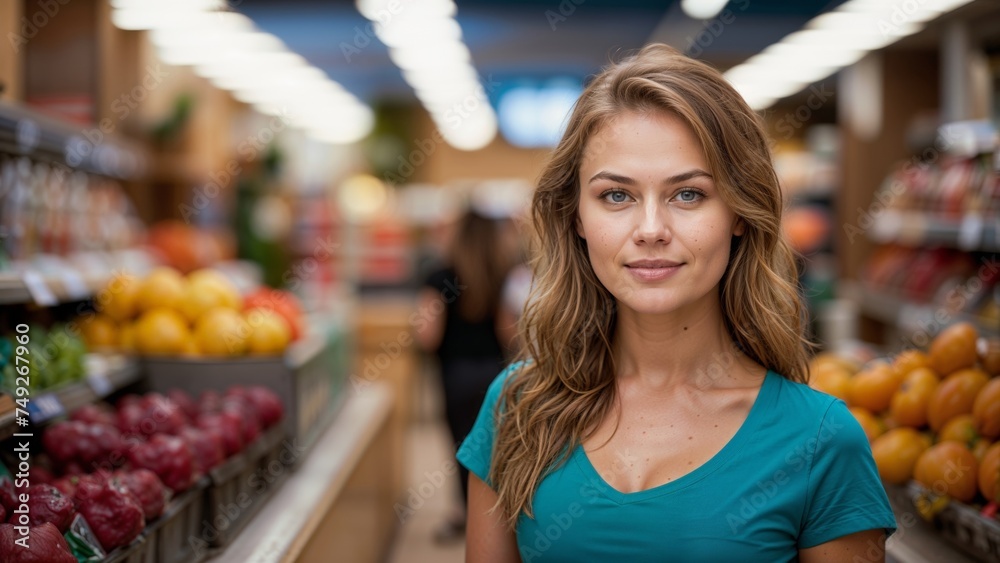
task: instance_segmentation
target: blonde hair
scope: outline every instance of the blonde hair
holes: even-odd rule
[[[615,399],[614,360],[611,346],[616,316],[614,298],[598,280],[589,261],[586,245],[575,230],[580,192],[578,175],[587,151],[602,149],[587,145],[594,133],[622,111],[667,111],[687,122],[700,142],[721,197],[745,224],[745,233],[734,241],[729,264],[720,284],[720,303],[726,328],[739,350],[760,364],[798,383],[807,380],[808,341],[803,336],[804,311],[797,289],[795,257],[781,234],[782,197],[761,122],[756,114],[716,70],[665,45],[653,44],[599,74],[584,91],[571,114],[565,133],[540,176],[532,204],[534,289],[521,321],[524,364],[509,377],[498,405],[498,424],[489,477],[498,495],[497,507],[512,530],[521,514],[533,518],[531,502],[538,485],[548,471],[565,461],[609,411]]]

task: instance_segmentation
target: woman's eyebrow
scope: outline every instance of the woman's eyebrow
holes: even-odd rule
[[[666,178],[663,182],[664,185],[670,185],[690,180],[697,177],[705,177],[712,180],[712,175],[702,169],[694,169]],[[592,183],[597,180],[602,179],[608,180],[626,185],[635,185],[636,181],[629,177],[607,171],[600,171],[591,178],[588,183]]]

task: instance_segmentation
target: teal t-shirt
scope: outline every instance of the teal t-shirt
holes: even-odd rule
[[[897,525],[878,474],[866,436],[843,402],[769,371],[744,424],[718,454],[692,472],[666,484],[633,493],[621,493],[608,485],[589,461],[581,445],[575,448],[567,462],[542,479],[533,500],[534,520],[521,515],[516,530],[518,546],[523,563],[602,561],[655,562],[671,561],[700,562],[739,561],[743,563],[797,561],[799,551],[859,531],[882,528],[891,536]],[[458,451],[457,460],[486,483],[493,447],[496,405],[504,382],[518,363],[507,368],[492,382],[474,427]]]

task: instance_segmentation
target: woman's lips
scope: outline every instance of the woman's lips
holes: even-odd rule
[[[632,276],[642,281],[659,281],[669,278],[677,272],[683,264],[666,265],[666,263],[653,265],[645,263],[634,263],[636,264],[627,265],[626,268]]]

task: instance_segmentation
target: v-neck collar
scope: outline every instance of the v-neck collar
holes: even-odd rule
[[[620,504],[632,503],[677,491],[687,487],[706,477],[722,466],[741,450],[746,442],[754,433],[764,412],[771,406],[780,375],[768,370],[746,418],[732,438],[725,444],[721,450],[700,466],[676,479],[644,490],[626,493],[616,489],[609,484],[593,465],[581,444],[576,447],[573,453],[576,463],[588,478],[595,479],[601,484],[602,493]]]

